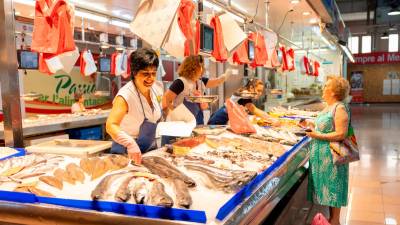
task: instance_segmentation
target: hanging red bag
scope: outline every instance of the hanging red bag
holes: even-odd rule
[[[111,55],[111,62],[110,62],[111,64],[110,69],[110,73],[111,75],[115,75],[116,69],[116,58],[118,54],[119,53],[115,52]]]
[[[311,225],[330,225],[330,224],[326,218],[320,213],[318,213],[313,219],[311,223]]]
[[[287,55],[286,53],[287,58],[288,68],[289,71],[294,71],[295,69],[295,59],[294,50],[292,48],[288,48],[290,49],[286,51]]]
[[[307,57],[305,56],[303,56],[300,61],[300,73],[304,75],[305,74],[307,74],[308,75],[310,71],[309,70],[309,62]]]
[[[319,71],[320,65],[318,61],[314,61],[314,68],[313,75],[315,76],[319,76]]]
[[[80,67],[80,71],[81,75],[85,75],[85,71],[86,63],[83,56],[85,51],[87,50],[85,48],[84,51],[81,52],[80,55],[79,63]]]
[[[181,0],[180,5],[178,9],[178,24],[182,32],[186,38],[185,43],[184,42],[185,47],[184,56],[189,56],[190,54],[190,43],[193,42],[194,33],[191,24],[191,19],[192,19],[195,8],[195,4],[190,0]]]
[[[265,65],[268,59],[267,51],[265,43],[265,39],[263,35],[258,32],[252,32],[254,33],[250,33],[249,38],[251,40],[254,42],[254,59],[251,64],[252,67],[263,66]]]
[[[224,40],[222,30],[220,21],[218,16],[214,16],[211,20],[210,25],[214,30],[214,49],[212,52],[212,56],[218,61],[223,62],[227,61],[228,57],[228,52],[224,44]]]
[[[233,62],[239,64],[239,65],[246,64],[250,63],[250,61],[248,57],[248,41],[246,38],[246,40],[242,42],[235,52],[233,54],[232,58]]]
[[[281,64],[279,60],[277,50],[273,49],[275,50],[272,50],[271,63],[272,67],[279,67]]]
[[[243,108],[239,105],[235,103],[230,99],[227,99],[225,103],[227,109],[229,121],[229,125],[233,132],[239,134],[257,133],[254,127],[251,123],[248,118],[248,115]]]
[[[282,71],[287,71],[288,69],[288,62],[286,53],[286,49],[285,46],[281,45],[280,48],[280,49],[282,56],[282,63],[281,65]]]

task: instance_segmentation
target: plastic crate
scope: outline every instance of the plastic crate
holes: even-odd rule
[[[69,134],[69,138],[71,139],[90,140],[102,140],[103,137],[102,132],[103,131],[102,126],[95,126],[93,127],[79,128],[68,130],[67,133]]]

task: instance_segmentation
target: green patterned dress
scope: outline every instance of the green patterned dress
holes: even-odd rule
[[[335,207],[340,208],[338,207],[346,206],[348,202],[348,186],[349,168],[348,164],[341,165],[337,166],[333,164],[328,141],[313,139],[310,145],[310,157],[309,161],[310,169],[308,188],[308,200],[320,205]],[[333,112],[335,106],[330,109],[319,114],[315,121],[316,132],[327,133],[333,132],[333,121],[334,123]],[[347,107],[345,107],[348,114],[350,119],[350,113]]]

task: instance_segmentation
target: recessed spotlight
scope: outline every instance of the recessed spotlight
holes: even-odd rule
[[[388,13],[389,16],[393,16],[400,15],[400,9],[396,9],[392,8]]]
[[[88,26],[87,29],[90,30],[94,30],[94,27]]]
[[[293,4],[297,4],[301,1],[299,0],[291,0],[291,3]]]
[[[18,11],[15,11],[15,15],[18,16],[22,14]]]
[[[317,19],[313,18],[309,20],[309,23],[314,24],[315,24],[319,21]]]
[[[302,13],[303,16],[307,16],[311,14],[311,13],[307,11]]]

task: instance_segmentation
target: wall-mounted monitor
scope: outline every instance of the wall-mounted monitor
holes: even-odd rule
[[[19,69],[31,69],[33,70],[38,69],[39,61],[39,56],[37,52],[34,52],[26,50],[18,50],[17,53],[18,62],[19,66]]]
[[[201,23],[200,26],[200,51],[208,53],[211,53],[214,49],[214,29],[208,25]]]
[[[254,60],[255,56],[254,46],[254,42],[250,40],[248,40],[248,57],[250,61]]]
[[[99,72],[111,72],[111,58],[107,57],[100,57],[99,59],[98,57]]]

